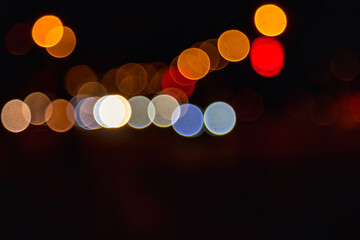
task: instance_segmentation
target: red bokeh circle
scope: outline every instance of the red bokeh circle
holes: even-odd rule
[[[284,64],[284,49],[280,41],[274,38],[261,36],[257,38],[251,43],[250,54],[250,60],[252,68],[259,74],[266,77],[271,77],[275,76],[279,74],[283,68]]]
[[[168,88],[176,88],[181,90],[185,93],[187,97],[190,97],[193,93],[195,89],[195,81],[190,80],[194,83],[191,85],[182,85],[175,81],[170,72],[173,67],[170,67],[170,68],[166,70],[162,78],[162,86],[163,90],[167,89]]]

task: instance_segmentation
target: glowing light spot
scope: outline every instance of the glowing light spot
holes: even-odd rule
[[[29,126],[31,118],[31,113],[29,107],[22,101],[18,99],[14,99],[6,103],[2,109],[1,116],[1,120],[3,125],[8,131],[16,133],[20,132],[24,130]]]
[[[72,104],[66,100],[64,99],[58,99],[54,101],[47,107],[47,108],[45,112],[45,118],[48,119],[47,122],[48,127],[54,131],[59,132],[65,132],[69,130],[74,126],[75,122],[75,110]]]
[[[26,97],[24,101],[27,105],[29,108],[31,112],[31,119],[30,123],[36,125],[40,125],[46,122],[48,119],[45,118],[45,112],[48,106],[50,105],[51,101],[48,96],[40,92],[35,92],[30,94]]]
[[[202,78],[209,72],[210,68],[210,60],[207,54],[202,50],[198,48],[189,48],[185,50],[179,55],[179,57],[177,63],[178,68],[182,75],[187,78],[193,80],[198,80]]]
[[[129,99],[129,101],[132,111],[131,117],[128,123],[131,127],[138,129],[142,129],[145,128],[151,124],[152,120],[149,116],[148,111],[149,105],[153,103],[147,97],[141,96],[136,96]],[[151,112],[150,115],[153,116],[155,115],[155,112]],[[154,107],[151,107],[151,110],[155,111]]]
[[[63,35],[63,26],[61,21],[58,17],[51,15],[47,15],[38,19],[33,26],[32,31],[32,35],[34,42],[38,45],[42,47],[51,47],[56,45],[61,39]]]
[[[204,122],[207,129],[212,133],[216,135],[224,135],[228,133],[234,128],[236,121],[236,117],[235,112],[232,107],[228,104],[224,102],[215,102],[211,104],[205,109],[204,118]]]
[[[218,40],[218,49],[222,57],[229,61],[233,62],[237,62],[243,60],[248,54],[250,50],[250,43],[248,37],[242,32],[238,30],[228,30],[221,34]]]
[[[19,23],[14,25],[13,25],[6,34],[5,39],[5,46],[8,51],[16,55],[22,55],[26,53],[30,50],[33,45],[33,41],[31,37],[31,26],[25,23]]]
[[[78,91],[78,95],[92,96],[96,96],[101,97],[107,94],[107,90],[105,88],[101,83],[97,82],[86,82],[80,87]]]
[[[77,105],[75,109],[76,116],[76,120],[77,124],[83,128],[88,130],[92,130],[97,129],[101,127],[96,121],[93,114],[94,107],[99,98],[97,97],[88,97],[83,99],[77,104]]]
[[[172,76],[171,71],[173,74],[181,74],[176,66],[172,66],[174,67],[170,67],[167,71],[166,70],[162,78],[162,86],[163,90],[170,88],[175,88],[179,89],[185,93],[187,97],[190,97],[193,93],[195,89],[195,81],[191,80],[187,80],[189,81],[193,81],[191,85],[183,85],[178,83],[178,81],[184,77],[181,78],[177,75],[177,80],[176,82]]]
[[[199,135],[197,134],[201,133],[201,131],[203,128],[203,114],[200,108],[192,104],[183,104],[176,108],[173,114],[174,117],[173,122],[174,122],[172,126],[173,126],[174,130],[179,134],[186,137],[194,137]],[[179,115],[180,117],[177,116]]]
[[[115,76],[116,80],[116,84],[120,93],[124,95],[125,96],[131,96],[139,93],[145,88],[148,81],[148,78],[147,73],[145,69],[141,64],[135,63],[127,63],[118,68],[118,69]]]
[[[178,111],[174,114],[175,109],[179,106],[179,104],[177,100],[173,97],[169,95],[163,94],[157,96],[152,99],[152,104],[149,104],[148,111],[148,113],[149,117],[156,126],[163,127],[168,127],[175,123],[176,121],[180,116],[180,112]]]
[[[74,51],[76,44],[76,37],[73,31],[68,27],[59,27],[53,29],[51,32],[56,31],[58,31],[58,28],[64,28],[63,29],[63,34],[61,40],[55,45],[51,47],[47,47],[46,49],[49,54],[54,57],[59,58],[63,58],[68,56]]]
[[[65,89],[66,89],[68,93],[72,96],[76,96],[81,86],[88,82],[95,82],[97,81],[97,77],[93,70],[88,66],[86,65],[76,65],[68,70],[65,75],[64,80]]]
[[[266,36],[270,36],[271,37],[279,35],[285,30],[287,23],[287,19],[285,14],[283,10],[279,7],[275,5],[271,4],[267,4],[260,7],[256,10],[254,19],[256,28],[257,28],[260,33]]]
[[[106,128],[117,128],[121,127],[126,124],[129,120],[131,116],[131,107],[128,101],[123,97],[119,95],[108,95],[99,99],[96,103],[94,109],[94,116],[96,121],[102,126]]]
[[[284,50],[282,44],[276,39],[268,37],[258,37],[252,42],[251,46],[250,55],[250,59],[251,65],[256,72],[261,75],[267,77],[271,77],[275,76],[280,73],[284,65]]]
[[[350,81],[356,78],[359,73],[360,69],[360,62],[357,56],[354,52],[349,49],[338,49],[334,54],[331,60],[331,65],[330,63],[332,73],[339,79],[345,81]]]
[[[261,95],[256,91],[252,89],[246,88],[248,89],[243,89],[238,92],[234,98],[234,101],[233,105],[236,110],[238,120],[239,119],[245,121],[253,121],[259,118],[261,115],[263,111],[263,99]]]
[[[176,56],[171,62],[169,67],[168,70],[169,70],[172,82],[175,82],[177,85],[188,86],[194,85],[196,83],[195,81],[185,77],[179,70],[178,67],[178,57],[180,56]]]

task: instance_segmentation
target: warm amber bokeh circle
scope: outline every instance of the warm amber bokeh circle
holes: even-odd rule
[[[198,80],[202,78],[209,72],[210,68],[210,60],[207,54],[202,50],[198,48],[189,48],[185,50],[179,55],[179,56],[177,64],[180,72],[183,76],[189,79],[194,80]]]
[[[255,25],[259,32],[264,35],[267,36],[273,37],[274,36],[280,35],[285,29],[287,25],[287,19],[286,15],[283,10],[279,7],[275,5],[271,4],[267,4],[258,8],[255,14],[254,21],[255,21]]]
[[[227,60],[233,62],[237,62],[243,60],[249,54],[250,48],[250,43],[248,37],[242,32],[238,30],[232,29],[234,30],[228,30],[221,34],[218,40],[218,49],[222,57]]]
[[[42,47],[51,47],[56,45],[61,39],[63,35],[63,25],[61,21],[58,17],[51,15],[47,15],[38,19],[33,26],[32,31],[32,35],[34,42],[38,45]]]

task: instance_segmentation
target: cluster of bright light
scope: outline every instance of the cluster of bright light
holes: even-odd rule
[[[204,124],[210,133],[217,135],[224,135],[231,131],[235,124],[236,118],[235,113],[231,106],[223,102],[217,102],[210,105],[206,108],[205,113],[197,106],[193,104],[179,104],[178,100],[171,95],[163,94],[158,95],[151,99],[144,96],[135,96],[128,100],[120,95],[106,95],[100,98],[92,96],[79,96],[75,97],[69,102],[64,99],[57,99],[51,102],[49,98],[44,94],[40,92],[34,92],[26,97],[25,101],[17,99],[12,100],[6,103],[2,110],[1,116],[1,120],[5,128],[12,132],[20,132],[26,129],[30,124],[37,125],[46,125],[55,132],[65,132],[71,129],[75,125],[87,130],[94,130],[102,128],[119,128],[127,125],[136,129],[142,129],[147,127],[152,123],[156,126],[163,128],[172,126],[175,131],[183,136],[190,137],[199,136],[204,130]]]
[[[275,76],[279,74],[283,68],[284,64],[284,50],[281,42],[273,37],[280,35],[285,30],[287,23],[287,19],[285,14],[281,8],[275,5],[271,4],[267,4],[258,8],[255,14],[254,21],[256,27],[261,34],[264,35],[257,38],[252,42],[251,46],[250,55],[250,59],[251,65],[256,72],[261,75],[267,77],[271,77]]]
[[[78,65],[71,68],[65,73],[64,84],[66,90],[73,98],[69,101],[62,99],[51,101],[44,93],[36,92],[31,94],[23,101],[18,99],[9,101],[3,108],[1,114],[1,120],[6,129],[12,132],[20,132],[27,128],[30,123],[34,125],[45,125],[57,132],[66,132],[75,125],[88,130],[93,130],[101,128],[118,128],[128,125],[136,129],[143,129],[151,124],[163,128],[172,126],[175,131],[183,136],[191,137],[200,135],[205,128],[213,135],[224,135],[228,133],[234,128],[236,121],[236,115],[232,107],[224,102],[215,102],[211,104],[203,111],[196,105],[189,103],[189,98],[194,92],[196,82],[206,76],[209,72],[222,69],[230,62],[240,62],[250,54],[251,65],[256,72],[263,76],[269,77],[277,75],[283,69],[284,59],[284,52],[281,43],[273,37],[282,33],[286,26],[286,16],[280,8],[271,4],[259,7],[254,18],[256,27],[265,37],[256,38],[251,44],[246,34],[236,29],[227,30],[216,38],[197,43],[183,51],[171,61],[170,65],[158,63],[147,64],[133,63],[127,63],[119,67],[109,70],[99,82],[98,77],[91,68],[85,65]],[[38,19],[31,28],[32,41],[41,47],[45,48],[50,55],[59,58],[65,57],[72,53],[76,44],[76,38],[74,32],[69,28],[64,26],[58,17],[51,15],[47,15]],[[11,29],[6,36],[5,43],[8,50],[15,54],[24,54],[31,44],[26,44],[26,49],[16,45],[11,41],[30,29],[26,24],[21,24]],[[253,116],[246,116],[241,118],[247,120],[257,118],[263,109],[261,104]],[[150,100],[147,96],[155,96]]]
[[[50,55],[57,58],[63,58],[69,56],[74,51],[76,44],[76,38],[75,34],[71,28],[63,25],[61,20],[57,16],[51,15],[46,15],[36,20],[32,27],[26,23],[18,23],[12,26],[5,37],[5,46],[10,52],[16,55],[22,55],[26,53],[30,50],[34,43],[41,47],[45,48]]]

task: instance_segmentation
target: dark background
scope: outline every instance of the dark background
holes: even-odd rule
[[[249,58],[212,73],[200,80],[190,101],[204,108],[212,102],[220,100],[231,103],[237,91],[250,87],[263,95],[264,111],[260,118],[251,122],[238,121],[233,131],[226,136],[215,137],[205,133],[194,139],[183,138],[170,128],[164,129],[151,126],[143,130],[135,130],[128,127],[90,131],[75,128],[65,133],[55,133],[45,126],[31,126],[22,133],[13,134],[0,127],[0,239],[21,239],[28,237],[42,239],[284,239],[360,239],[360,199],[359,195],[360,165],[359,157],[360,133],[357,125],[347,130],[335,123],[327,126],[319,126],[311,122],[295,120],[284,111],[284,104],[290,93],[298,89],[307,89],[314,93],[324,92],[338,99],[344,91],[355,92],[360,89],[358,77],[350,82],[343,82],[331,76],[329,82],[313,81],[312,76],[328,68],[331,57],[338,48],[347,48],[359,54],[359,22],[357,5],[339,1],[333,3],[326,1],[271,1],[282,7],[288,17],[288,27],[278,38],[285,48],[285,67],[277,77],[267,78],[257,75],[250,66]],[[16,56],[7,51],[3,43],[0,47],[0,106],[14,98],[24,99],[32,91],[51,92],[59,98],[70,99],[63,86],[63,78],[67,69],[78,64],[87,64],[100,76],[111,68],[129,62],[171,61],[176,55],[196,42],[218,37],[224,31],[235,28],[245,32],[251,41],[260,35],[253,24],[254,10],[268,1],[210,2],[168,2],[164,4],[92,1],[81,4],[53,2],[44,5],[33,3],[22,4],[17,2],[3,4],[0,10],[0,39],[4,39],[9,27],[21,21],[32,25],[41,15],[54,14],[75,31],[78,40],[75,50],[68,58],[54,59],[42,48],[35,46],[25,55]],[[35,86],[29,79],[36,73],[45,69],[54,77]]]

